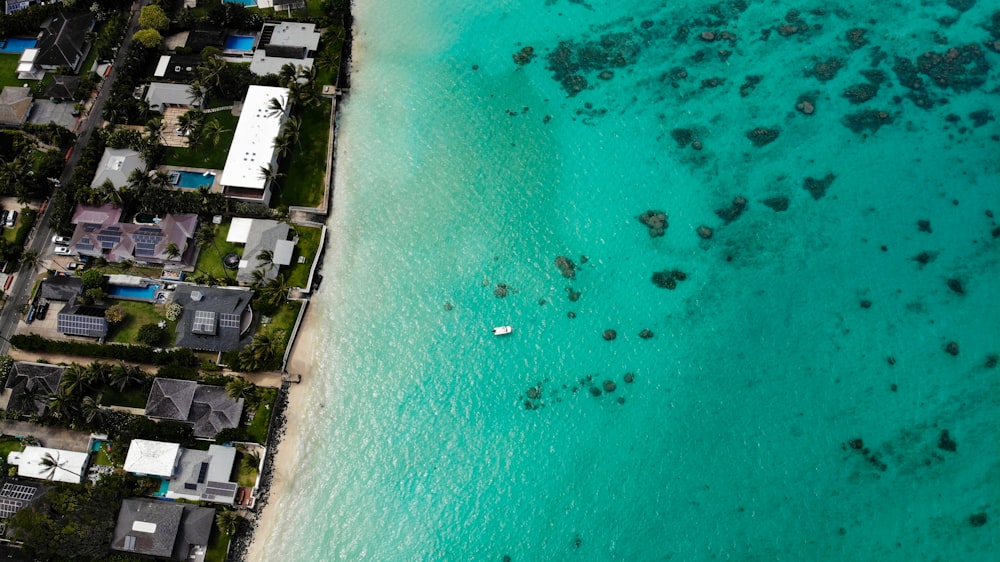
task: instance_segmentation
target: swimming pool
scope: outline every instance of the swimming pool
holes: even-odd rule
[[[252,51],[253,49],[255,38],[254,36],[235,35],[231,35],[226,38],[224,49],[227,51]]]
[[[29,48],[34,48],[37,43],[37,40],[32,38],[18,38],[14,38],[4,39],[0,39],[0,53],[11,54],[18,54],[22,53]]]
[[[246,7],[258,7],[258,3],[257,0],[227,0],[228,2],[242,5]]]
[[[161,285],[152,284],[144,287],[140,287],[116,285],[108,285],[108,294],[114,297],[137,300],[153,300]]]
[[[211,187],[214,181],[214,175],[204,175],[204,173],[178,170],[171,170],[168,175],[171,184],[181,188],[196,189],[203,186]]]

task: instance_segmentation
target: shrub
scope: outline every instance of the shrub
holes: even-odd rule
[[[154,347],[158,347],[162,341],[164,336],[165,330],[157,324],[149,323],[140,327],[137,334],[137,340],[139,343]]]
[[[170,321],[175,321],[179,319],[183,311],[183,307],[179,304],[175,303],[169,303],[166,308],[166,318]]]
[[[105,311],[105,318],[108,323],[113,325],[121,322],[125,319],[126,315],[124,308],[120,305],[113,305]]]

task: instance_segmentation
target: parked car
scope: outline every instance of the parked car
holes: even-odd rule
[[[72,239],[70,237],[55,235],[52,239],[53,243],[61,245],[68,245]]]
[[[76,262],[69,262],[66,267],[66,269],[71,270],[76,270],[79,266],[80,265]]]
[[[71,251],[69,247],[67,246],[56,246],[53,252],[57,255],[70,255]]]
[[[35,319],[40,320],[44,319],[47,313],[49,306],[48,301],[39,303],[36,307]]]
[[[18,211],[9,211],[5,221],[5,226],[9,228],[14,227],[17,219]]]

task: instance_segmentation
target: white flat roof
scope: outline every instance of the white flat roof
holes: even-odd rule
[[[253,85],[249,87],[236,128],[225,166],[220,177],[220,183],[224,186],[264,190],[267,185],[260,170],[274,163],[275,157],[274,139],[278,136],[287,116],[284,111],[275,113],[271,108],[271,100],[276,99],[287,109],[288,89],[284,88]]]
[[[131,441],[123,469],[129,472],[140,474],[170,478],[173,473],[180,449],[180,444],[137,439]]]
[[[84,472],[90,455],[86,453],[32,446],[28,446],[20,453],[12,452],[7,461],[11,464],[16,464],[18,468],[17,475],[51,481],[71,483],[82,483],[84,476]],[[56,468],[46,466],[50,462],[55,462]]]
[[[24,50],[24,51],[19,59],[19,62],[24,63],[31,62],[32,64],[37,57],[40,51],[36,48],[29,48]]]
[[[253,222],[253,218],[233,218],[231,222],[229,231],[227,235],[227,242],[246,244],[249,234],[252,228]]]
[[[153,75],[156,77],[164,77],[167,70],[168,69],[171,56],[169,55],[161,55]]]

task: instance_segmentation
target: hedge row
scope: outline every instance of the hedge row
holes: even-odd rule
[[[30,352],[55,353],[106,359],[117,359],[132,362],[147,363],[157,365],[172,365],[197,366],[199,361],[190,349],[178,349],[158,351],[148,346],[140,345],[102,344],[72,341],[60,341],[50,340],[36,334],[18,334],[11,337],[10,342],[13,346],[21,350]]]

